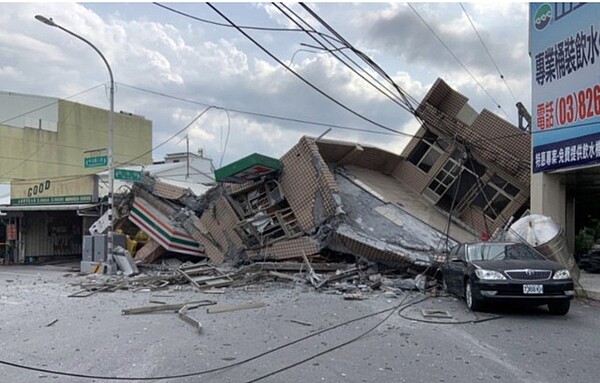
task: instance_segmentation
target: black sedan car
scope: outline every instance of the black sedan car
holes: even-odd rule
[[[464,298],[469,308],[474,311],[480,310],[486,302],[503,302],[520,303],[536,306],[547,304],[550,312],[557,315],[566,315],[570,307],[570,302],[574,295],[574,284],[568,270],[558,263],[548,260],[525,244],[509,242],[478,242],[461,244],[453,248],[441,268],[444,286],[449,292]]]

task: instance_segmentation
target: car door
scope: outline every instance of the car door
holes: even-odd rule
[[[447,273],[448,277],[446,281],[449,290],[454,293],[459,295],[463,295],[463,280],[464,274],[466,270],[466,259],[465,257],[467,245],[463,244],[456,248],[454,255],[452,252],[449,254],[447,266]]]

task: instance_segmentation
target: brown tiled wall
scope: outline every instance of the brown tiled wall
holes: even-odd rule
[[[153,192],[156,196],[168,199],[177,200],[187,192],[187,189],[169,184],[162,182],[157,180],[154,185],[154,189]]]
[[[247,250],[248,258],[255,261],[270,260],[281,260],[302,257],[303,252],[307,256],[318,254],[320,250],[320,246],[317,241],[307,236],[278,242],[271,246],[258,250]]]
[[[319,153],[316,145],[313,140],[304,136],[300,141],[281,158],[282,170],[280,181],[284,194],[298,221],[299,227],[304,231],[310,231],[320,224],[319,219],[324,219],[335,214],[336,208],[332,193],[339,193],[333,176]],[[324,215],[320,217],[314,217],[314,209],[317,198],[322,198],[324,210]]]
[[[371,261],[394,267],[408,266],[409,264],[404,256],[394,253],[376,248],[366,243],[361,242],[359,239],[342,234],[343,233],[335,232],[332,239],[342,245],[352,254],[363,257]]]
[[[495,223],[488,221],[488,228],[492,231],[497,227],[503,225],[509,217],[517,211],[529,197],[530,167],[530,154],[531,148],[530,135],[489,111],[484,109],[469,126],[454,118],[468,99],[452,89],[442,80],[438,79],[417,110],[428,129],[442,137],[449,139],[455,137],[461,142],[471,143],[470,147],[475,158],[487,168],[487,173],[481,178],[484,183],[495,173],[519,188],[521,192],[505,210]],[[394,177],[402,180],[420,194],[445,162],[448,156],[442,156],[427,175],[408,161],[401,162],[393,173]],[[460,217],[463,222],[481,232],[485,229],[485,222],[481,210],[475,207],[467,207]],[[416,146],[425,130],[422,126],[401,155],[406,158]]]
[[[354,150],[360,144],[354,144],[337,141],[321,141],[317,142],[319,153],[326,163],[340,163],[340,165],[353,165],[373,170],[379,171],[389,176],[401,161],[402,157],[390,152],[374,147],[360,145],[361,150]]]
[[[224,262],[225,255],[229,252],[239,252],[242,248],[242,242],[234,229],[239,222],[237,217],[233,209],[229,204],[225,197],[221,197],[215,202],[211,203],[199,219],[194,217],[190,220],[194,227],[188,230],[194,239],[195,239],[205,247],[205,253],[215,265]],[[203,233],[207,232],[210,233],[210,237]],[[190,227],[188,223],[185,227]]]

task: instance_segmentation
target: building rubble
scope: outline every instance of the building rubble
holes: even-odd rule
[[[149,237],[143,246],[128,247],[140,267],[153,275],[128,278],[116,277],[99,285],[81,286],[89,292],[105,289],[159,289],[169,285],[192,284],[196,289],[213,290],[223,287],[248,285],[267,280],[281,280],[309,284],[317,288],[335,287],[346,292],[366,291],[381,286],[386,274],[404,278],[412,278],[424,273],[432,276],[437,268],[433,266],[442,259],[441,249],[456,243],[437,230],[403,210],[399,204],[387,202],[344,168],[343,163],[325,163],[315,139],[305,136],[279,160],[255,154],[216,171],[216,180],[223,181],[199,196],[187,188],[156,179],[147,175],[133,185],[130,195],[120,209],[120,228],[133,236],[138,229],[144,231]],[[185,268],[199,266],[202,271],[196,275],[198,281],[186,274]],[[172,256],[187,262],[173,268]],[[415,279],[408,279],[408,285],[415,288]]]

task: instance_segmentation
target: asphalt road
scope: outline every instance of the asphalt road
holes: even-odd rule
[[[348,301],[334,293],[317,293],[312,288],[285,283],[258,285],[250,291],[230,288],[224,295],[204,294],[189,289],[154,292],[118,291],[114,293],[99,293],[86,298],[68,298],[85,279],[56,268],[0,266],[0,360],[25,366],[82,375],[95,375],[96,379],[60,375],[0,364],[0,382],[112,382],[101,377],[121,377],[123,382],[143,377],[147,381],[190,382],[538,382],[597,382],[600,367],[600,302],[574,301],[569,314],[563,317],[552,316],[543,308],[525,310],[509,308],[473,316],[463,303],[451,297],[430,298],[407,307],[407,303],[424,299],[419,293],[404,294],[395,298],[379,293],[368,295],[366,300]],[[217,300],[218,305],[264,302],[266,307],[209,315],[203,307],[187,312],[203,324],[201,334],[174,313],[164,313],[123,316],[121,309],[151,305],[150,300],[177,303],[201,299]],[[449,323],[423,323],[422,309],[446,310],[453,318],[435,320]],[[191,376],[175,379],[151,379],[182,374]],[[367,317],[336,328],[330,328],[363,316]],[[301,338],[305,339],[281,348]]]

